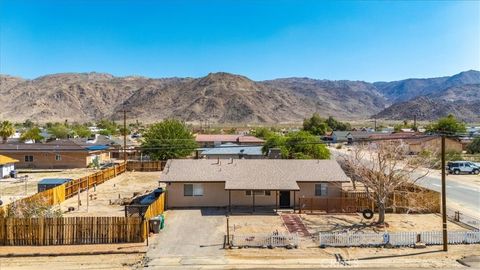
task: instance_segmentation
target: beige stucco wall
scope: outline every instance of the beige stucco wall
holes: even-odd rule
[[[204,192],[203,196],[184,196],[184,183],[172,183],[167,186],[167,207],[171,208],[180,207],[223,207],[228,206],[228,191],[224,189],[226,183],[222,182],[217,183],[202,183]],[[231,202],[232,206],[252,206],[253,202],[252,196],[246,196],[245,191],[231,191]],[[296,204],[298,207],[299,199],[302,196],[306,198],[315,197],[315,183],[307,183],[298,183],[300,190],[295,192],[295,198]],[[255,205],[262,206],[276,206],[276,191],[271,191],[271,196],[255,196]],[[328,197],[337,197],[341,196],[341,183],[328,183]],[[293,208],[294,202],[294,192],[290,190],[290,204]]]
[[[228,192],[224,190],[225,184],[223,181],[218,183],[203,183],[203,189],[204,193],[203,196],[184,196],[184,183],[172,183],[167,186],[167,208],[180,207],[222,207],[228,205]]]

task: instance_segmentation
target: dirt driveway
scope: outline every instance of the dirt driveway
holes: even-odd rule
[[[226,227],[225,209],[220,209],[207,208],[203,209],[170,210],[166,215],[166,227],[151,243],[146,255],[146,264],[149,268],[154,267],[156,268],[194,265],[215,263],[217,261],[222,261],[225,253],[223,249],[223,239]]]

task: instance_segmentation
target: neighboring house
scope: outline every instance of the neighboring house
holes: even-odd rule
[[[216,158],[225,159],[233,158],[236,159],[259,159],[266,158],[262,151],[262,146],[245,146],[231,143],[227,143],[213,148],[206,148],[201,151],[200,156],[209,159],[218,159]]]
[[[253,136],[235,135],[226,134],[226,135],[212,134],[196,134],[195,139],[199,147],[209,147],[218,146],[227,143],[235,143],[241,145],[262,145],[265,141],[261,139]]]
[[[352,140],[352,136],[350,135],[350,131],[333,131],[331,135],[332,141],[333,143],[344,142],[349,142]]]
[[[94,162],[103,163],[110,160],[110,154],[108,146],[100,145],[84,145],[76,143],[70,140],[56,140],[47,143],[25,144],[0,144],[0,153],[19,160],[17,167],[22,168],[62,169],[65,168],[84,168]]]
[[[404,142],[408,144],[409,148],[409,152],[412,154],[418,154],[424,150],[431,151],[440,151],[441,147],[441,137],[424,137],[422,138],[404,140]],[[445,143],[445,148],[447,152],[462,152],[463,148],[461,143],[457,140],[446,138]]]
[[[316,198],[341,197],[342,183],[351,182],[335,160],[292,160],[270,159],[250,160],[252,159],[220,160],[215,161],[202,159],[195,160],[187,159],[176,159],[168,161],[166,166],[162,172],[160,182],[166,183],[167,195],[167,204],[168,208],[185,207],[227,207],[246,206],[255,208],[257,206],[273,206],[283,208],[290,208],[298,206],[298,198]]]
[[[14,170],[15,168],[15,163],[19,162],[18,160],[8,157],[9,156],[0,155],[0,179],[9,176],[10,172]]]

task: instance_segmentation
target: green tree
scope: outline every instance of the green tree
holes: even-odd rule
[[[273,148],[277,148],[280,149],[281,155],[281,157],[285,159],[289,158],[289,151],[287,147],[286,146],[286,137],[282,135],[274,134],[276,133],[272,133],[267,136],[263,138],[267,141],[265,141],[263,148],[262,146],[262,151],[264,154],[268,154],[269,150]]]
[[[100,133],[100,134],[105,135],[114,135],[118,134],[118,128],[117,124],[113,121],[111,121],[106,119],[102,119],[97,123],[97,127],[103,130]]]
[[[124,128],[122,125],[119,129],[119,131],[120,135],[124,136],[125,135],[129,135],[131,133],[131,129],[128,127]]]
[[[21,141],[24,142],[30,140],[34,140],[32,141],[36,142],[40,141],[44,139],[42,135],[41,134],[41,130],[37,127],[33,127],[22,133],[22,134],[20,138]]]
[[[2,143],[6,143],[8,139],[8,137],[9,137],[16,133],[15,132],[14,124],[12,122],[8,121],[4,121],[0,123],[0,136],[2,139]]]
[[[58,139],[64,139],[68,138],[70,133],[70,129],[63,124],[59,123],[54,123],[49,129],[48,127],[48,132],[54,137]]]
[[[271,129],[264,127],[257,127],[250,132],[252,136],[254,136],[258,138],[265,139],[266,139],[271,136],[275,134],[274,133]]]
[[[304,131],[288,134],[286,141],[286,146],[289,152],[290,158],[299,159],[330,159],[330,152],[320,140],[318,137]]]
[[[29,119],[28,119],[24,121],[22,125],[24,125],[22,126],[28,129],[30,129],[36,125]]]
[[[142,148],[145,148],[144,152],[149,155],[154,160],[165,160],[175,158],[180,158],[188,156],[194,151],[197,146],[193,135],[188,127],[183,123],[174,119],[168,119],[161,122],[151,125],[146,131],[143,136],[144,140],[142,144]]]
[[[446,117],[441,118],[435,123],[431,124],[426,127],[427,132],[439,133],[450,134],[460,133],[464,133],[466,132],[466,128],[465,123],[459,121],[451,114]]]
[[[472,154],[480,153],[480,137],[476,137],[467,147],[467,153]]]
[[[328,125],[326,124],[324,119],[320,117],[319,113],[314,113],[311,118],[304,119],[303,124],[303,130],[315,135],[324,135],[328,130]]]
[[[72,131],[78,136],[82,138],[87,138],[91,136],[92,134],[90,130],[87,126],[78,124],[76,124],[72,126]]]
[[[351,126],[350,123],[338,121],[331,116],[329,116],[329,117],[325,122],[331,130],[340,131],[346,131],[351,130]]]
[[[282,158],[289,159],[326,159],[330,158],[330,152],[320,140],[317,136],[313,135],[308,132],[304,131],[290,133],[286,136],[283,136],[274,134],[268,137],[262,149],[263,153],[268,153],[269,150],[273,148],[280,148]]]

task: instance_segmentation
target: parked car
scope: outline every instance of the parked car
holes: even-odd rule
[[[479,174],[480,172],[480,166],[479,166],[472,162],[466,161],[453,161],[447,163],[447,168],[448,173],[457,174]]]

